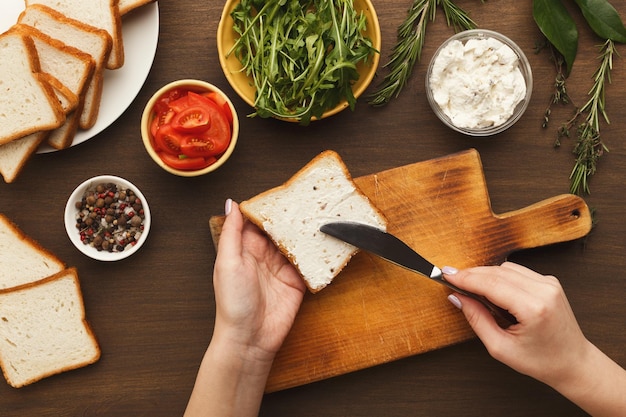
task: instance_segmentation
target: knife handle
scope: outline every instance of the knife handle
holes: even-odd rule
[[[454,291],[473,299],[483,304],[490,312],[494,317],[499,325],[503,328],[507,328],[511,325],[518,323],[517,319],[508,311],[496,305],[484,297],[462,289],[450,283],[444,279],[442,275],[432,276],[431,278],[436,280]]]

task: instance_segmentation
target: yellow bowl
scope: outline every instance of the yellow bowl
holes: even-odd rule
[[[252,78],[241,71],[242,65],[234,54],[227,55],[238,39],[238,35],[233,29],[234,22],[230,14],[241,0],[227,0],[218,26],[217,39],[218,53],[221,67],[227,79],[232,87],[245,102],[254,107],[256,90]],[[376,12],[370,0],[354,0],[354,6],[357,11],[363,11],[367,19],[367,28],[364,35],[370,39],[374,48],[379,52],[381,48],[381,32]],[[359,97],[369,85],[375,75],[380,59],[380,54],[376,53],[366,62],[361,62],[357,67],[359,78],[352,87],[355,98]],[[349,106],[347,100],[342,100],[337,106],[323,113],[322,119],[336,114]],[[299,122],[296,118],[290,119],[280,119],[295,122]]]
[[[234,106],[226,94],[222,92],[219,88],[205,81],[189,79],[185,79],[172,82],[159,89],[150,99],[146,105],[143,112],[141,122],[141,135],[146,151],[157,164],[166,171],[175,175],[186,177],[192,177],[206,174],[215,171],[225,163],[234,151],[238,139],[239,129],[239,120]],[[155,150],[152,143],[150,131],[150,124],[154,117],[153,110],[155,104],[159,98],[169,91],[177,88],[180,88],[198,93],[213,92],[217,92],[227,103],[233,116],[231,141],[225,152],[212,164],[202,169],[196,170],[183,170],[172,168],[163,161]]]

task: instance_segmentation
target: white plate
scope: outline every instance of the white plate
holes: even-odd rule
[[[72,146],[79,144],[95,136],[117,120],[133,101],[142,87],[151,69],[157,47],[159,32],[159,16],[158,3],[154,2],[141,7],[123,17],[122,21],[125,57],[125,61],[122,68],[115,70],[106,70],[104,76],[104,84],[102,98],[98,118],[96,124],[88,130],[78,131],[73,141]],[[16,22],[19,15],[24,9],[24,0],[0,0],[2,4],[2,12],[0,16],[0,32],[4,32]],[[45,145],[39,148],[38,153],[45,153],[55,151],[54,148]],[[139,123],[136,128],[139,132]]]

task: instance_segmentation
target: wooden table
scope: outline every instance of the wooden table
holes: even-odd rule
[[[496,30],[514,39],[526,53],[534,70],[535,84],[531,105],[522,119],[510,130],[493,138],[468,138],[443,126],[429,108],[424,92],[425,66],[439,44],[452,33],[440,10],[434,23],[429,24],[422,60],[401,96],[383,108],[372,108],[361,100],[354,112],[347,111],[306,128],[278,121],[243,117],[252,110],[230,88],[219,66],[215,39],[222,2],[182,0],[160,3],[160,43],[151,73],[135,101],[115,123],[90,141],[64,151],[35,156],[14,184],[0,184],[0,209],[27,233],[79,272],[88,316],[104,353],[97,364],[49,378],[18,390],[0,382],[0,416],[181,416],[213,328],[215,307],[211,279],[215,254],[208,228],[209,216],[222,213],[225,198],[244,199],[284,181],[320,151],[331,148],[339,152],[355,177],[472,148],[480,151],[494,212],[511,211],[568,191],[568,176],[573,165],[572,140],[565,140],[559,150],[552,149],[558,124],[571,116],[574,106],[554,107],[550,129],[540,127],[555,75],[547,53],[533,53],[540,34],[533,21],[530,1],[458,1],[481,27]],[[577,416],[585,414],[551,389],[492,360],[478,339],[462,344],[265,396],[261,414],[267,416]],[[611,152],[603,157],[586,200],[596,213],[598,224],[587,239],[513,254],[510,259],[560,278],[586,335],[619,363],[626,366],[625,298],[626,236],[624,179],[626,175],[626,67],[622,58],[616,59],[606,105],[612,124],[603,124],[601,133]],[[182,77],[209,80],[229,93],[241,117],[240,143],[230,161],[217,172],[201,178],[185,179],[170,175],[156,166],[144,151],[138,128],[142,109],[151,94],[165,83]],[[118,263],[102,263],[86,258],[73,247],[64,232],[63,209],[71,190],[86,178],[98,174],[113,174],[125,177],[141,188],[153,210],[153,228],[145,246],[134,257]],[[581,26],[579,54],[567,87],[575,104],[583,104],[597,64],[599,40]],[[396,31],[411,2],[404,0],[375,1],[383,35],[382,62],[386,62],[395,41]],[[622,16],[626,18],[626,2],[613,1]]]

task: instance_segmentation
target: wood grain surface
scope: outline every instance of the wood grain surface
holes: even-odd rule
[[[459,343],[475,336],[461,313],[446,300],[448,290],[440,285],[370,254],[362,252],[357,254],[331,285],[319,293],[306,296],[293,328],[274,362],[266,390],[272,392],[312,382]],[[561,195],[512,212],[497,215],[492,211],[479,155],[474,149],[456,154],[392,169],[356,178],[355,183],[388,220],[388,231],[398,237],[436,266],[453,265],[461,268],[480,265],[500,264],[514,251],[563,242],[584,237],[591,229],[591,214],[583,199],[573,195]],[[224,217],[213,217],[210,222],[214,241],[219,242],[220,223]]]
[[[600,41],[585,25],[573,2],[565,2],[579,25],[579,51],[567,85],[573,104],[553,106],[549,128],[541,127],[554,82],[554,66],[546,50],[535,54],[535,45],[542,37],[532,18],[532,2],[508,0],[458,0],[454,3],[467,10],[480,27],[499,31],[517,42],[529,58],[535,78],[530,108],[513,128],[493,138],[468,138],[445,127],[430,110],[424,91],[424,76],[428,62],[439,45],[454,32],[439,9],[435,21],[428,23],[423,53],[401,95],[383,108],[373,108],[360,99],[354,111],[346,110],[326,120],[304,127],[271,119],[247,118],[253,110],[235,94],[218,65],[216,31],[223,1],[160,1],[160,39],[152,70],[134,102],[111,126],[90,140],[68,150],[35,156],[13,184],[0,183],[0,210],[26,233],[79,272],[87,316],[102,347],[102,358],[94,365],[54,376],[17,390],[0,380],[0,415],[4,417],[144,416],[159,417],[183,415],[200,361],[212,335],[215,313],[212,273],[215,251],[207,224],[211,216],[222,213],[225,199],[243,200],[281,183],[321,151],[331,148],[339,153],[355,178],[476,149],[480,155],[492,211],[502,216],[568,192],[570,172],[574,164],[573,139],[563,139],[560,149],[553,148],[557,128],[586,100],[596,66]],[[446,347],[264,396],[260,416],[353,416],[578,417],[587,415],[551,389],[493,360],[477,338]],[[626,296],[626,233],[624,184],[626,176],[626,47],[617,45],[620,56],[615,58],[610,85],[606,88],[606,108],[611,124],[602,123],[601,134],[610,151],[602,157],[584,200],[594,213],[595,226],[587,238],[515,252],[508,258],[561,280],[581,327],[589,339],[622,365],[626,365]],[[143,149],[139,129],[140,116],[149,97],[164,84],[183,77],[207,80],[228,93],[240,115],[241,127],[238,146],[228,162],[212,175],[190,179],[176,177],[158,168]],[[141,189],[152,208],[152,230],[144,247],[130,258],[117,263],[102,263],[86,258],[71,245],[63,225],[63,208],[74,187],[90,176],[109,173],[127,178]],[[411,0],[374,0],[382,32],[381,65],[387,62],[396,38],[396,31],[411,4]],[[617,10],[626,20],[626,1],[612,0]],[[369,93],[387,72],[382,65]]]

